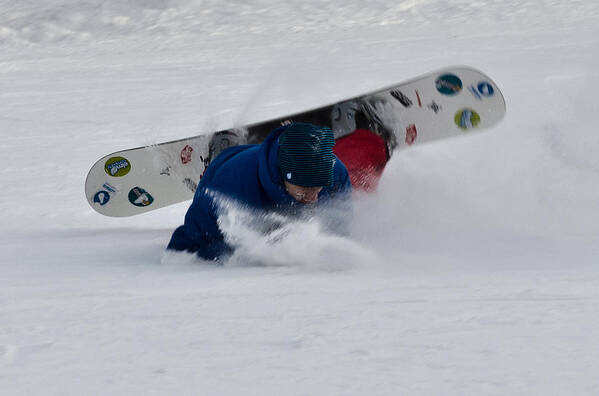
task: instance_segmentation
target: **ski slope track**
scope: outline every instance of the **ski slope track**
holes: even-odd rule
[[[593,0],[465,1],[426,0],[297,2],[189,0],[148,1],[0,0],[0,234],[0,395],[391,395],[599,395],[599,168],[596,94],[599,90],[599,3]],[[270,240],[255,229],[256,218],[232,206],[220,225],[239,250],[224,266],[216,267],[183,253],[163,253],[171,233],[182,221],[188,202],[130,218],[105,218],[88,207],[83,188],[87,169],[105,153],[196,135],[296,112],[396,83],[448,65],[471,65],[489,75],[500,87],[508,103],[504,121],[486,133],[423,145],[397,153],[388,164],[376,195],[356,196],[352,238],[329,236],[317,221],[290,222]]]

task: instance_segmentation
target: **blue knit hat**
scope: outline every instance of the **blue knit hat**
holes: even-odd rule
[[[307,123],[291,123],[279,136],[279,144],[278,163],[283,179],[292,184],[305,187],[324,187],[333,185],[333,170],[336,159],[332,150],[335,143],[333,134],[330,128],[317,126]]]

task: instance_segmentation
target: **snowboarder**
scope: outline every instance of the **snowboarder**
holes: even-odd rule
[[[333,198],[347,204],[351,198],[351,182],[345,166],[333,153],[334,135],[330,129],[306,123],[293,123],[275,129],[261,144],[234,146],[223,151],[210,164],[200,182],[191,205],[186,214],[184,224],[174,231],[167,249],[192,252],[207,260],[217,260],[233,252],[234,248],[227,244],[217,222],[219,209],[215,194],[219,194],[254,209],[282,211],[320,204]]]

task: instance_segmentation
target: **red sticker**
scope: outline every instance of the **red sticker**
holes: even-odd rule
[[[422,107],[422,103],[420,95],[418,90],[415,90],[415,93],[417,97],[419,107]]]
[[[183,164],[186,164],[192,161],[192,153],[193,149],[191,146],[187,145],[182,149],[181,154],[181,160]]]
[[[406,135],[405,142],[409,145],[413,144],[417,137],[417,130],[415,124],[410,124],[406,129]]]

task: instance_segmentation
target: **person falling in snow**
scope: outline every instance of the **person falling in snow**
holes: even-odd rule
[[[315,206],[328,202],[336,202],[351,212],[351,184],[347,169],[332,151],[335,144],[333,132],[328,128],[305,123],[292,123],[273,130],[261,144],[233,146],[226,149],[213,159],[203,176],[195,193],[192,203],[185,216],[184,224],[175,230],[166,249],[191,252],[206,260],[219,260],[233,253],[234,248],[227,243],[218,225],[219,207],[216,195],[225,197],[252,209],[281,212]],[[345,230],[347,225],[339,225]]]

